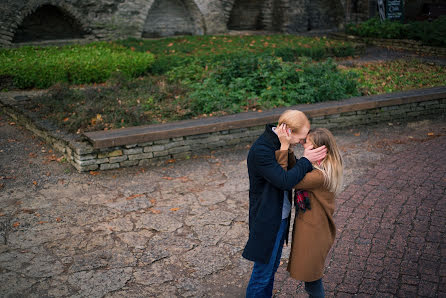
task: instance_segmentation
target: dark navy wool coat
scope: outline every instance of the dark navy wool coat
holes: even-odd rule
[[[265,131],[253,144],[249,152],[247,162],[250,185],[249,194],[249,238],[243,252],[243,257],[249,260],[266,264],[270,259],[276,238],[282,219],[282,210],[285,190],[289,190],[291,195],[291,189],[303,179],[306,173],[312,171],[312,166],[308,159],[302,158],[298,160],[293,168],[287,171],[282,168],[277,161],[275,155],[275,151],[280,149],[280,142],[277,136],[272,130],[273,125],[267,125]]]

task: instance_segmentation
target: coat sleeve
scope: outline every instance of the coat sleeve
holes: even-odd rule
[[[316,169],[306,174],[304,178],[293,188],[297,189],[301,189],[308,190],[319,189],[323,187],[324,185],[325,179],[323,173],[319,170]]]
[[[295,155],[293,150],[290,148],[288,151],[288,169],[290,169],[294,167],[297,161],[297,159]]]
[[[296,185],[292,188],[310,190],[323,187],[324,183],[324,176],[320,170],[313,170],[305,175],[303,179]],[[276,159],[282,168],[286,170],[288,164],[289,152],[282,150],[276,150],[275,153]]]
[[[291,190],[296,184],[300,182],[307,172],[312,171],[312,166],[308,159],[304,158],[299,159],[294,167],[288,171],[284,170],[278,162],[275,157],[273,153],[267,148],[259,148],[255,155],[255,165],[257,169],[266,180],[276,187],[282,190]],[[287,156],[289,151],[284,151]]]

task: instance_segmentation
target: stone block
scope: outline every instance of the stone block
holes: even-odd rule
[[[168,152],[170,154],[177,154],[177,153],[190,151],[190,146],[180,146],[182,147],[177,147],[169,149]]]
[[[144,152],[156,152],[165,150],[165,146],[163,145],[154,145],[150,146],[144,147]]]
[[[437,100],[432,100],[434,101],[430,101],[420,102],[419,105],[422,106],[429,106],[438,105],[439,103],[439,101]]]
[[[138,146],[138,144],[133,144],[129,145],[125,145],[126,150],[127,149],[131,149],[134,148]]]
[[[118,163],[103,163],[105,164],[100,164],[100,170],[106,170],[115,169],[120,167],[120,164]]]
[[[208,143],[206,147],[210,149],[215,149],[221,147],[222,147],[226,144],[225,143],[224,141],[218,141],[216,142]]]
[[[71,146],[74,150],[74,151],[77,155],[81,155],[93,153],[95,151],[93,147],[85,144],[83,143],[72,143]]]
[[[204,139],[209,137],[211,135],[207,133],[205,134],[193,135],[185,137],[186,140],[191,140]]]
[[[153,157],[153,153],[149,152],[150,153],[143,153],[131,155],[128,155],[128,159],[131,160],[148,159]]]
[[[182,141],[171,142],[167,144],[164,145],[164,146],[166,150],[177,147],[184,146],[184,140],[180,140]]]
[[[108,158],[101,158],[103,159],[99,159],[83,160],[75,160],[75,162],[81,166],[85,166],[104,163],[110,162]]]
[[[130,149],[124,149],[123,153],[126,155],[130,155],[139,154],[143,152],[143,148],[134,148]]]
[[[184,145],[199,145],[207,143],[207,139],[205,138],[201,139],[188,139],[184,141]]]
[[[99,159],[107,157],[112,157],[121,156],[123,153],[122,149],[117,149],[119,150],[115,150],[108,152],[103,152],[98,154],[98,157]]]
[[[166,150],[162,151],[159,151],[153,152],[153,157],[159,157],[168,156],[169,154],[170,153]]]
[[[92,165],[82,166],[74,162],[71,162],[71,164],[75,167],[77,171],[82,172],[95,170],[99,168],[99,165],[95,164]]]
[[[109,163],[113,163],[122,162],[128,159],[128,156],[126,155],[121,155],[123,156],[111,157],[109,159]]]
[[[88,160],[95,159],[97,158],[97,154],[90,154],[82,155],[78,155],[74,153],[73,156],[75,160],[83,161]]]

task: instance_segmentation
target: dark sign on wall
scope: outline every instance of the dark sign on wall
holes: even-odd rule
[[[403,4],[403,0],[387,0],[386,3],[386,18],[389,20],[401,20],[402,22],[404,15],[403,13],[404,9]]]

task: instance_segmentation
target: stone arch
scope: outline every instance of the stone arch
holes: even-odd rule
[[[68,4],[53,0],[47,1],[33,1],[22,10],[21,14],[17,17],[16,22],[11,25],[14,35],[11,41],[14,42],[33,41],[53,39],[60,39],[81,38],[90,32],[89,27],[82,21],[86,19],[79,14],[75,8]],[[44,21],[39,20],[44,16]]]
[[[329,29],[338,27],[343,21],[345,13],[344,12],[343,6],[340,0],[313,0],[308,2],[306,11],[307,13],[307,30]]]
[[[229,18],[227,24],[228,30],[260,30],[265,28],[264,17],[265,19],[264,8],[265,0],[236,0],[232,3]]]
[[[206,30],[203,16],[197,4],[192,0],[155,0],[149,9],[147,15],[143,28],[142,37],[159,37],[177,35],[201,35],[206,33]]]

